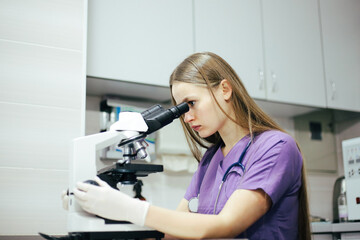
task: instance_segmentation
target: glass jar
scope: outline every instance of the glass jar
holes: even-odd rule
[[[338,198],[338,208],[339,218],[339,222],[347,222],[348,220],[348,210],[347,205],[346,192],[346,188],[345,181],[344,179],[341,183],[341,189],[340,194]]]

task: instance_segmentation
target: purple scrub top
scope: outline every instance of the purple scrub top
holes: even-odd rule
[[[239,238],[260,239],[287,239],[285,240],[297,239],[298,225],[298,192],[301,185],[301,172],[303,160],[295,141],[292,137],[285,133],[273,130],[269,130],[260,134],[256,135],[247,152],[242,162],[245,167],[245,174],[239,166],[232,169],[225,182],[220,193],[216,209],[216,215],[220,212],[233,192],[238,189],[245,189],[250,190],[261,189],[269,195],[272,201],[272,205],[268,212],[244,232],[238,236]],[[199,197],[198,213],[207,214],[213,214],[214,207],[220,184],[225,172],[229,166],[238,160],[242,152],[250,140],[250,134],[241,139],[236,144],[224,158],[220,146],[215,146],[208,149],[201,160],[184,197],[189,201],[193,197]]]

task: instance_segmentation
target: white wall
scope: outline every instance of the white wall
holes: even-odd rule
[[[0,0],[0,145],[0,236],[9,235],[36,235],[40,232],[51,234],[66,234],[66,214],[62,209],[60,197],[61,190],[67,188],[68,176],[68,165],[70,140],[84,134],[85,101],[86,45],[86,18],[87,0],[35,0],[31,1],[23,0],[10,1]]]

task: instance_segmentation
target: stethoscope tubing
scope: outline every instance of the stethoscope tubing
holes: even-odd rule
[[[245,167],[242,163],[244,157],[250,145],[251,145],[252,139],[250,139],[250,140],[244,149],[240,156],[238,161],[234,163],[229,167],[228,168],[225,173],[222,179],[222,181],[219,187],[218,193],[216,199],[214,206],[213,214],[216,214],[216,210],[219,196],[222,189],[223,185],[226,180],[228,175],[230,174],[230,170],[234,167],[237,166],[241,167],[244,175],[245,173]]]
[[[229,167],[228,168],[225,173],[222,179],[222,182],[225,182],[227,177],[230,172],[230,171],[233,167],[237,166],[241,167],[242,170],[245,174],[245,167],[242,163],[244,157],[252,141],[252,139],[251,139],[246,146],[240,156],[238,161],[234,163]]]
[[[218,201],[223,185],[227,178],[230,173],[230,171],[233,167],[238,166],[242,169],[244,175],[245,173],[245,167],[242,163],[244,157],[253,140],[252,137],[241,154],[237,162],[233,163],[232,165],[228,167],[223,176],[217,195],[214,206],[213,214],[216,214],[216,210]],[[193,200],[197,199],[198,202],[199,197],[199,193],[198,196],[190,199],[188,204],[189,210],[190,208],[190,202]],[[190,211],[193,212],[197,212],[197,210],[195,211]]]

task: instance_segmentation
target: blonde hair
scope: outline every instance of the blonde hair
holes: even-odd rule
[[[172,94],[172,88],[174,83],[179,82],[183,82],[204,85],[208,88],[216,103],[226,116],[241,127],[249,130],[251,136],[269,130],[277,130],[285,132],[280,126],[258,107],[254,100],[250,96],[244,86],[237,74],[227,62],[219,56],[210,52],[204,52],[202,53],[196,53],[191,55],[182,62],[173,72],[170,77],[170,90]],[[190,148],[195,158],[199,161],[201,160],[201,154],[200,147],[208,148],[212,145],[221,143],[222,139],[217,132],[206,138],[201,138],[195,130],[191,129],[189,125],[184,123],[181,117],[181,122]],[[305,168],[303,164],[302,171],[302,186],[299,191],[299,230],[298,228],[299,239],[310,240],[310,234],[309,215],[306,184]],[[228,80],[232,88],[231,104],[235,114],[235,119],[231,118],[220,106],[215,97],[213,91],[220,83],[224,79]],[[172,97],[173,105],[175,103],[173,96]]]

